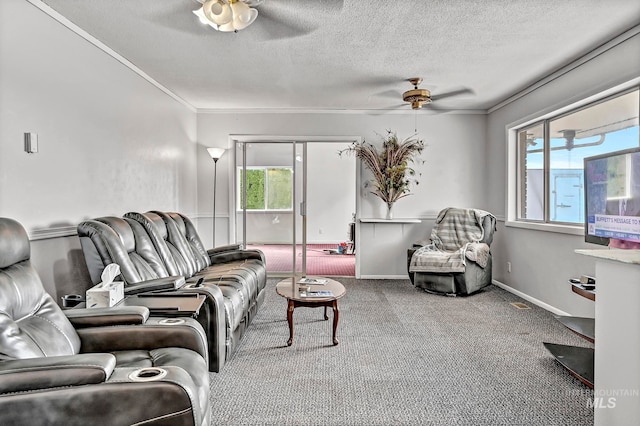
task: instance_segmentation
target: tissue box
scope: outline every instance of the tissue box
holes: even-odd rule
[[[124,282],[113,282],[109,284],[99,284],[91,288],[86,291],[86,305],[88,308],[111,307],[120,302],[124,297]]]

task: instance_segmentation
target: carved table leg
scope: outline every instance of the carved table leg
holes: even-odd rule
[[[288,306],[287,319],[289,327],[290,335],[288,342],[287,340],[287,345],[290,346],[292,345],[294,333],[293,324],[293,314],[295,307],[293,299],[288,301]]]
[[[337,345],[339,342],[336,336],[337,329],[339,317],[339,311],[338,307],[337,300],[333,300],[333,311],[334,315],[333,324],[333,345]]]

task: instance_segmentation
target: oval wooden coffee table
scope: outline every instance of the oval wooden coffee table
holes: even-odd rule
[[[299,278],[288,278],[281,281],[276,285],[276,293],[287,299],[288,303],[287,319],[289,327],[290,335],[287,345],[290,346],[293,341],[294,332],[293,319],[293,312],[296,307],[312,307],[310,308],[324,307],[324,320],[328,320],[327,308],[332,307],[334,316],[333,321],[333,344],[337,345],[339,342],[336,336],[337,327],[339,318],[338,300],[346,294],[346,288],[339,282],[329,278],[319,277],[306,277],[310,279],[326,280],[326,284],[298,284]],[[318,291],[331,291],[333,295],[327,296],[309,296],[307,293],[307,287],[311,292]]]

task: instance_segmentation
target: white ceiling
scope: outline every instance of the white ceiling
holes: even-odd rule
[[[161,85],[197,109],[247,109],[360,110],[396,108],[402,104],[401,93],[412,88],[406,79],[416,76],[425,78],[422,86],[436,95],[467,88],[474,92],[436,101],[431,107],[445,109],[488,109],[552,72],[628,29],[640,23],[640,0],[415,0],[393,1],[371,0],[265,0],[257,6],[260,15],[251,26],[237,33],[222,33],[200,23],[192,12],[201,5],[195,0],[43,0],[42,9],[61,15],[135,65]]]

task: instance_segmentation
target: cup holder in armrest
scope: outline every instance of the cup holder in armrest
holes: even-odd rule
[[[78,294],[68,294],[70,295],[66,295],[62,296],[62,304],[64,308],[72,308],[83,302],[85,302],[85,298],[82,295]]]
[[[185,324],[185,320],[181,318],[165,318],[161,320],[158,323],[162,325],[181,325]]]
[[[134,382],[149,382],[163,379],[167,375],[167,371],[164,369],[156,367],[146,367],[134,371],[129,374],[129,379]]]

